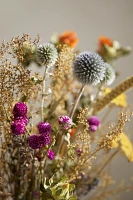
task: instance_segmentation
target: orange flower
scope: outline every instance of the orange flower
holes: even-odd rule
[[[71,31],[70,32],[66,31],[64,32],[60,35],[59,36],[59,42],[63,43],[61,44],[66,44],[71,47],[75,47],[78,42],[78,37],[77,37],[75,32]]]
[[[105,36],[100,36],[99,39],[99,44],[102,45],[107,45],[111,47],[113,46],[113,41],[109,38],[103,37]]]
[[[113,41],[109,38],[103,37],[105,36],[100,36],[98,40],[99,41],[98,50],[98,51],[100,54],[104,45],[108,45],[109,47],[113,47]]]
[[[72,128],[70,132],[71,137],[74,136],[75,132],[76,132],[76,128]]]

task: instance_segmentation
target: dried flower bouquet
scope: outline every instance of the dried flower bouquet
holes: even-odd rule
[[[65,32],[62,34],[57,34],[52,36],[49,43],[39,44],[40,40],[39,36],[33,41],[29,35],[25,34],[21,37],[14,38],[8,43],[3,42],[0,48],[0,199],[5,200],[69,200],[84,199],[99,200],[106,199],[115,195],[119,192],[128,189],[133,189],[132,184],[127,187],[120,184],[112,189],[113,181],[106,167],[114,157],[116,155],[121,152],[125,155],[129,162],[133,162],[133,145],[124,130],[125,125],[129,122],[132,115],[127,102],[125,92],[133,86],[133,77],[130,77],[114,88],[112,89],[108,87],[114,82],[118,75],[113,66],[114,60],[131,52],[130,47],[123,48],[118,42],[105,37],[100,37],[97,52],[80,52],[73,49],[79,40],[75,32]],[[113,125],[107,121],[107,117],[115,107],[119,108],[118,120]],[[31,63],[43,69],[43,74],[34,73],[27,69]],[[99,112],[106,108],[106,112],[103,118],[99,117]]]

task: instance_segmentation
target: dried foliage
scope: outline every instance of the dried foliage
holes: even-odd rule
[[[56,38],[56,42],[52,44],[43,44],[43,47],[52,47],[55,53],[49,54],[48,48],[41,48],[37,52],[40,39],[39,35],[33,41],[27,33],[20,37],[12,38],[9,43],[2,42],[0,49],[0,199],[9,200],[48,200],[53,199],[58,200],[95,199],[104,199],[109,197],[113,198],[119,192],[128,189],[133,190],[132,182],[128,187],[121,185],[112,189],[111,188],[114,183],[107,169],[112,160],[121,150],[128,161],[133,162],[133,152],[132,143],[128,138],[126,134],[123,135],[125,124],[129,122],[132,115],[131,111],[121,111],[116,124],[113,127],[111,123],[105,120],[113,107],[109,107],[109,109],[102,120],[97,116],[92,116],[102,110],[113,100],[127,90],[133,86],[133,77],[129,78],[115,88],[108,94],[104,96],[105,86],[97,85],[97,95],[91,86],[83,85],[74,79],[72,67],[75,58],[78,53],[70,46],[79,39],[72,31],[70,35],[67,32],[67,40],[60,41],[60,35]],[[109,47],[115,49],[114,42],[103,38],[98,51],[105,61],[112,61],[112,55],[109,54]],[[27,68],[31,62],[38,66],[44,68],[43,75],[37,73],[31,73]],[[78,65],[82,61],[83,66],[93,69],[97,73],[94,69],[97,63],[92,63],[91,60],[87,60],[87,66],[81,56],[78,61]],[[36,52],[41,56],[43,63],[50,62],[44,59],[51,59],[52,67],[48,65],[42,66],[38,60]],[[128,53],[127,49],[120,48],[121,53],[114,55],[113,60]],[[105,73],[104,61],[98,56],[101,60],[102,69]],[[89,72],[84,77],[88,78]],[[75,38],[71,38],[72,33]],[[97,58],[96,52],[94,57]],[[56,58],[58,51],[58,59]],[[95,53],[91,53],[92,57]],[[120,106],[114,103],[113,105]],[[55,56],[53,60],[52,55]],[[86,59],[89,59],[87,55]],[[97,62],[97,60],[92,61]]]

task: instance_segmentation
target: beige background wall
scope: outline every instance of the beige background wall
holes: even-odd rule
[[[0,0],[0,41],[4,40],[2,39],[9,40],[13,36],[22,35],[22,33],[28,33],[35,37],[39,33],[41,36],[43,42],[48,42],[51,35],[54,31],[58,31],[60,33],[66,30],[72,30],[76,31],[80,39],[80,44],[79,42],[78,48],[82,50],[89,50],[91,51],[96,49],[97,39],[100,35],[104,35],[109,37],[113,39],[119,40],[123,45],[130,45],[133,49],[133,0]],[[131,176],[133,176],[133,164],[128,163],[122,156],[117,156],[112,164],[112,175],[116,178],[118,182],[123,177],[128,184]],[[133,56],[131,55],[117,61],[115,64],[117,70],[121,71],[121,76],[117,80],[114,85],[120,82],[125,78],[129,76],[133,73]],[[121,200],[126,200],[133,200],[133,192],[125,194],[125,192],[121,194]],[[133,90],[127,93],[129,98],[129,102],[132,107],[133,103]],[[133,130],[132,126],[133,120],[130,124],[130,134],[133,135]],[[116,118],[116,114],[115,112],[112,118]],[[112,200],[116,198],[111,198]]]

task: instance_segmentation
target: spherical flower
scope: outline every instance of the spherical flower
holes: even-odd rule
[[[20,117],[26,115],[27,111],[27,107],[25,103],[21,102],[19,102],[15,104],[13,111],[13,113],[15,117]]]
[[[100,121],[97,116],[91,116],[88,120],[89,128],[91,132],[95,132],[100,126]]]
[[[14,117],[14,121],[17,121],[22,122],[26,125],[27,125],[29,120],[28,120],[27,116],[22,116],[18,117]]]
[[[48,134],[44,134],[46,135],[42,134],[38,136],[39,149],[40,148],[41,148],[49,144],[50,144],[50,135]]]
[[[26,129],[25,127],[25,123],[21,121],[15,120],[17,121],[13,121],[11,125],[11,130],[14,135],[20,135],[24,133]]]
[[[40,137],[36,134],[32,135],[31,135],[28,140],[28,142],[29,146],[33,149],[38,149],[39,147],[39,142],[38,137]]]
[[[76,79],[83,84],[85,84],[96,85],[102,81],[105,75],[105,71],[106,71],[105,67],[105,63],[101,57],[96,53],[90,52],[82,52],[76,57],[73,63],[73,73]]]
[[[89,125],[94,125],[99,127],[100,125],[100,121],[97,116],[91,116],[88,120]]]
[[[59,124],[62,128],[67,130],[68,129],[70,128],[72,124],[72,120],[67,116],[60,116],[58,119]]]
[[[49,123],[45,122],[40,122],[38,125],[38,129],[40,134],[49,134],[51,131],[51,125]]]
[[[37,48],[37,52],[36,54],[38,62],[42,65],[47,66],[45,67],[50,67],[54,65],[57,59],[58,55],[57,50],[54,45],[49,43],[46,43],[41,45]]]
[[[48,158],[51,160],[53,160],[55,158],[55,154],[52,150],[48,150],[47,153]]]
[[[115,75],[115,70],[107,63],[105,63],[106,71],[105,76],[102,82],[103,83],[108,86],[112,84],[114,81],[116,76]]]

